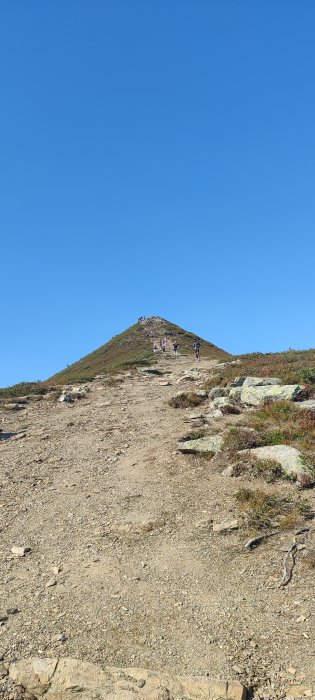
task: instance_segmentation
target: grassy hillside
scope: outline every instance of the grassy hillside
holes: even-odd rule
[[[169,350],[171,350],[171,344],[175,339],[179,344],[179,351],[183,354],[193,354],[193,341],[197,336],[163,319],[152,317],[135,324],[122,333],[114,337],[107,343],[96,350],[50,378],[47,382],[60,384],[90,380],[98,374],[110,373],[134,366],[149,364],[155,361],[153,350],[153,342],[159,343],[159,338],[165,338]],[[230,357],[230,355],[209,342],[199,337],[202,345],[202,356],[209,358],[223,360]]]

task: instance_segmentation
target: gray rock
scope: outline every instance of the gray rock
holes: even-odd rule
[[[295,402],[295,405],[299,408],[305,410],[315,411],[315,399],[309,399],[299,402]]]
[[[223,414],[221,410],[219,409],[212,409],[204,416],[204,420],[207,422],[209,419],[210,423],[212,419],[217,420],[223,417]]]
[[[236,519],[228,522],[223,522],[215,524],[213,524],[213,532],[220,533],[225,532],[230,530],[234,530],[239,528],[239,524],[237,520]]]
[[[299,475],[308,473],[308,468],[302,454],[298,449],[284,445],[276,445],[274,446],[267,446],[248,449],[250,450],[242,450],[237,454],[251,453],[256,458],[262,460],[273,460],[280,464],[285,474],[289,476]]]
[[[185,453],[215,453],[220,451],[222,447],[223,443],[223,437],[219,435],[205,437],[195,440],[191,440],[178,443],[178,451]]]
[[[241,386],[237,387],[234,387],[230,389],[229,394],[230,397],[235,400],[240,400],[241,396],[242,388]]]
[[[281,379],[272,377],[265,377],[263,378],[259,377],[245,376],[241,376],[236,378],[230,383],[230,387],[251,386],[258,386],[277,385],[281,384]]]
[[[231,403],[224,404],[226,405],[221,406],[220,410],[222,411],[223,415],[229,414],[233,415],[239,415],[241,412],[241,408],[235,404]]]
[[[84,398],[90,390],[88,387],[72,387],[64,390],[58,400],[58,401],[63,402],[73,402],[78,399]]]
[[[1,679],[5,678],[8,674],[8,671],[4,663],[2,662],[0,662],[0,679]]]
[[[227,396],[229,392],[229,389],[225,387],[214,387],[209,391],[208,396],[210,400],[213,400],[219,397]]]
[[[243,386],[268,386],[281,385],[282,381],[280,378],[270,377],[263,377],[265,378],[257,377],[246,377],[244,381]]]
[[[303,387],[297,384],[293,385],[280,385],[252,386],[246,386],[242,388],[240,399],[245,404],[257,406],[267,400],[292,400]]]
[[[232,477],[234,476],[234,466],[232,465],[230,465],[224,469],[221,473],[223,476]]]
[[[30,552],[32,548],[28,547],[13,546],[11,549],[11,552],[17,557],[24,557],[25,554]]]
[[[197,371],[199,370],[191,370],[186,372],[185,373],[185,374],[177,380],[177,383],[179,383],[183,381],[195,381],[199,379],[200,379],[201,374]]]
[[[214,399],[210,402],[210,408],[220,408],[220,407],[229,403],[229,401],[228,397],[224,396],[220,397],[218,397]]]

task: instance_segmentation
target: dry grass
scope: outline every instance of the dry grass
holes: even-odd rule
[[[205,430],[200,430],[190,431],[190,432],[180,438],[179,441],[180,442],[195,440],[200,439],[206,436],[206,434]]]
[[[233,465],[233,473],[234,477],[245,476],[264,479],[268,483],[272,483],[284,476],[281,465],[275,461],[270,459],[263,460],[259,460],[251,455],[247,454],[247,455],[236,455],[236,461]]]
[[[177,395],[173,397],[168,401],[168,405],[174,408],[183,408],[196,407],[203,403],[206,399],[206,397],[200,396],[195,393],[191,392],[192,393],[182,393]]]
[[[275,493],[270,494],[260,489],[253,490],[248,488],[240,488],[235,495],[240,512],[243,517],[244,527],[249,530],[257,531],[274,527],[279,527],[285,530],[291,530],[303,522],[310,509],[309,504],[304,500],[300,500],[294,501],[286,497],[280,496]]]
[[[266,404],[254,413],[249,415],[247,419],[247,425],[253,427],[260,437],[262,444],[269,445],[276,445],[283,444],[292,446],[302,451],[305,457],[311,464],[315,462],[315,412],[299,409],[293,403],[287,402],[274,402]]]

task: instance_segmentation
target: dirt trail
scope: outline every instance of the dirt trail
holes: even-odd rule
[[[170,408],[166,401],[181,389],[194,387],[194,382],[175,383],[184,372],[197,364],[189,357],[161,359],[159,367],[170,375],[171,386],[160,386],[163,376],[132,375],[109,387],[101,378],[92,383],[88,398],[69,404],[44,400],[30,403],[24,412],[14,413],[0,410],[1,426],[5,432],[25,430],[25,439],[0,441],[1,478],[0,499],[1,558],[0,613],[19,609],[0,624],[0,650],[6,661],[37,654],[71,656],[117,666],[140,666],[230,678],[238,677],[246,683],[269,683],[270,697],[280,697],[270,684],[285,685],[289,666],[308,679],[315,677],[314,656],[314,622],[315,600],[312,587],[313,576],[297,564],[293,582],[284,591],[276,588],[283,556],[279,550],[288,540],[287,536],[270,541],[254,553],[245,553],[242,530],[216,536],[206,522],[230,520],[236,516],[235,492],[242,480],[224,478],[210,461],[176,452],[177,439],[188,431],[187,412]],[[32,550],[22,558],[11,558],[12,545],[29,546]],[[213,363],[201,360],[198,367],[202,375],[208,374]],[[61,572],[53,575],[51,567],[60,567]]]

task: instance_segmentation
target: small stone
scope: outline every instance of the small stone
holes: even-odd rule
[[[0,662],[0,679],[2,679],[8,675],[8,672],[6,667],[4,663]]]
[[[8,616],[4,613],[0,613],[0,622],[4,622],[8,620]]]
[[[55,574],[53,575],[57,575],[59,574],[61,570],[60,567],[52,567],[51,569],[51,573]]]
[[[238,520],[232,520],[232,521],[213,524],[213,532],[219,533],[231,530],[234,530],[239,528],[239,524]]]
[[[51,579],[46,583],[45,588],[49,588],[55,586],[57,582],[56,581],[55,579]]]
[[[55,642],[65,642],[67,639],[67,637],[65,633],[60,633],[58,634],[57,634],[52,637],[52,641]]]
[[[231,477],[235,476],[234,475],[234,466],[232,465],[230,465],[224,469],[221,474],[224,476]]]
[[[20,612],[20,610],[16,607],[12,607],[14,608],[8,608],[6,612],[7,612],[8,615],[14,615]]]
[[[144,679],[140,679],[138,682],[138,687],[142,688],[143,687],[145,686],[146,681]]]
[[[296,669],[292,667],[288,668],[288,673],[292,675],[295,675],[296,673]]]
[[[11,552],[17,557],[24,557],[25,554],[31,551],[31,548],[29,547],[24,547],[14,546],[11,548]]]

